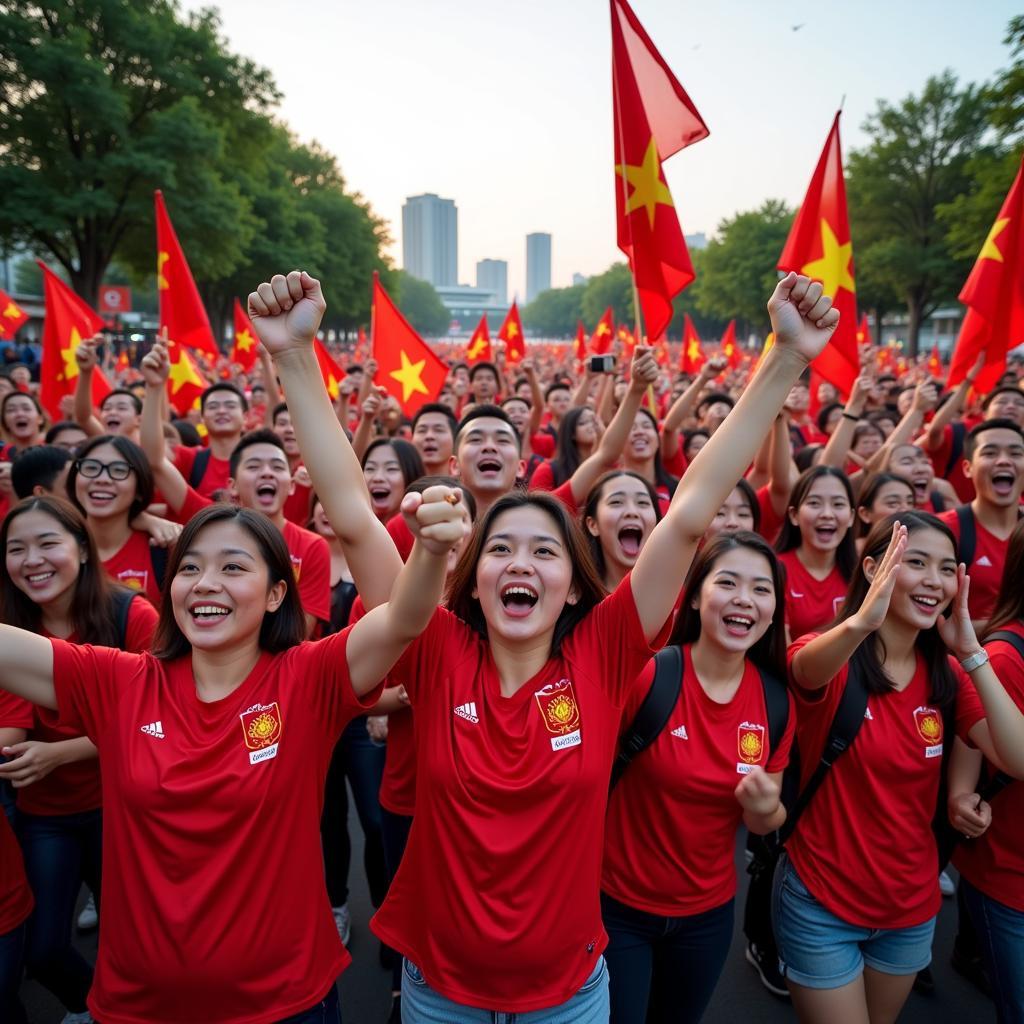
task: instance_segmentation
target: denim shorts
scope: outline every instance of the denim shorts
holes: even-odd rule
[[[935,917],[919,925],[893,929],[873,929],[849,924],[827,910],[808,890],[787,857],[783,854],[776,871],[772,901],[772,917],[783,976],[797,985],[815,989],[833,989],[842,987],[861,975],[865,966],[889,975],[912,975],[930,965]]]

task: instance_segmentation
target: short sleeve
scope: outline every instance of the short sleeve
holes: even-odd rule
[[[202,495],[188,484],[185,498],[180,508],[176,510],[170,510],[171,518],[180,523],[185,524],[198,512],[204,508],[214,503],[211,499]]]
[[[386,529],[401,557],[403,562],[408,561],[414,542],[414,538],[401,513],[399,513],[390,519],[386,525]]]
[[[558,498],[573,516],[579,515],[580,509],[576,502],[573,492],[570,479],[559,486],[550,492],[554,497]]]
[[[176,450],[173,461],[175,466],[187,482],[189,480],[197,454],[202,449],[184,445],[179,445]]]
[[[442,672],[448,673],[460,662],[473,655],[481,642],[469,626],[448,610],[439,607],[434,613],[425,631],[411,643],[388,676],[388,686],[404,685],[413,706],[423,693],[423,688],[439,677]]]
[[[0,689],[0,728],[10,728],[31,729],[34,723],[34,707],[29,701]]]
[[[139,653],[146,652],[152,648],[152,643],[159,617],[158,613],[150,601],[137,597],[130,601],[124,647],[126,652]]]
[[[303,609],[308,614],[322,621],[330,621],[330,552],[325,540],[316,535],[314,541],[303,556],[301,572],[298,582],[298,592]]]

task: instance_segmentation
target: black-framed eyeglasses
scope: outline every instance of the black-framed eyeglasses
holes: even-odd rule
[[[123,481],[133,472],[133,468],[128,462],[118,460],[108,463],[104,463],[96,459],[87,458],[75,460],[79,474],[83,477],[89,479],[99,478],[105,470],[112,481]]]

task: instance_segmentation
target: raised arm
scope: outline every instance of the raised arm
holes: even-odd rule
[[[736,406],[696,457],[676,491],[667,515],[656,527],[640,555],[629,579],[646,638],[655,639],[671,612],[701,538],[726,497],[746,471],[761,439],[770,429],[796,380],[829,341],[840,317],[819,283],[791,272],[779,282],[768,304],[776,342]]]
[[[73,413],[75,421],[88,435],[95,436],[104,433],[103,425],[95,415],[92,397],[92,383],[93,373],[98,361],[97,356],[97,347],[102,338],[97,336],[81,342],[75,351],[74,356],[78,370],[74,395]]]
[[[927,451],[937,450],[942,443],[946,425],[950,424],[962,413],[967,396],[977,376],[984,364],[985,355],[982,354],[949,399],[938,409],[921,441],[922,447]]]
[[[693,381],[671,406],[663,424],[661,442],[662,459],[671,459],[677,454],[679,446],[679,432],[692,413],[704,388],[727,367],[728,359],[722,356],[715,356],[704,362]]]
[[[819,464],[843,469],[846,464],[855,429],[862,414],[868,397],[874,385],[874,380],[868,375],[862,374],[857,377],[842,413],[842,417],[831,435],[821,456]]]
[[[175,465],[166,458],[166,448],[163,427],[166,392],[166,381],[169,374],[170,364],[166,341],[158,339],[139,365],[145,381],[142,415],[140,422],[140,445],[150,464],[156,485],[170,508],[176,512],[182,508],[187,496],[188,484]]]
[[[927,412],[936,406],[938,398],[936,386],[931,380],[920,383],[916,386],[912,403],[905,414],[881,447],[869,457],[864,467],[865,473],[872,473],[880,470],[886,465],[893,450],[900,445],[907,443],[917,434],[923,424]]]
[[[768,494],[772,509],[776,516],[781,517],[786,514],[796,475],[796,469],[792,455],[788,416],[783,410],[774,422],[769,440],[770,447],[768,467]]]
[[[49,640],[36,634],[11,626],[0,624],[0,651],[4,652],[0,660],[0,688],[41,706],[56,710],[57,704],[53,678],[53,652]]]
[[[319,282],[304,272],[294,271],[286,276],[276,275],[248,296],[249,314],[259,338],[273,358],[289,403],[289,410],[304,463],[330,523],[340,541],[357,588],[367,608],[373,608],[387,600],[403,563],[386,529],[372,511],[361,468],[327,394],[312,343],[326,307]]]

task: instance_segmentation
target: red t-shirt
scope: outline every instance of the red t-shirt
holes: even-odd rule
[[[287,520],[305,529],[311,518],[313,490],[309,487],[295,482],[293,491],[286,500],[282,511]]]
[[[811,574],[799,559],[796,549],[777,555],[786,570],[785,610],[785,620],[790,632],[790,638],[794,640],[814,630],[819,630],[833,620],[845,597],[847,584],[836,565],[824,580],[819,580]]]
[[[755,764],[772,773],[786,768],[797,723],[793,706],[779,750],[771,750],[763,687],[757,667],[748,660],[739,688],[729,703],[719,704],[708,696],[695,673],[688,644],[683,648],[684,668],[680,697],[668,721],[654,743],[632,762],[610,797],[605,836],[602,889],[618,901],[648,913],[663,916],[691,916],[722,905],[734,897],[737,885],[733,854],[743,811],[733,790]],[[631,722],[648,692],[654,676],[654,661],[644,669],[630,695],[622,721]]]
[[[663,464],[666,472],[675,477],[681,478],[688,467],[688,463],[683,448],[681,435],[675,455],[667,459],[663,459]]]
[[[117,553],[103,562],[104,570],[115,580],[145,595],[158,610],[161,604],[161,588],[153,565],[152,552],[148,534],[142,531],[132,530],[128,539]]]
[[[543,428],[531,436],[531,446],[533,453],[549,460],[555,453],[557,441],[557,435],[548,429]]]
[[[195,489],[204,497],[211,498],[215,492],[228,489],[230,478],[229,461],[216,457],[211,452],[204,472]],[[174,464],[187,483],[191,485],[191,475],[197,454],[207,449],[180,445],[175,452]]]
[[[983,620],[990,617],[997,600],[1009,547],[1009,538],[1001,540],[984,527],[975,515],[976,543],[973,562],[967,567],[970,578],[968,597],[969,611],[972,619]],[[948,526],[954,534],[959,545],[960,537],[959,521],[956,508],[940,514],[938,518]]]
[[[189,657],[165,663],[151,657],[53,640],[54,676],[62,722],[88,735],[98,747],[103,770],[103,935],[88,1003],[93,1016],[107,1024],[203,1020],[217,1024],[268,1024],[306,1009],[325,993],[351,959],[339,941],[325,889],[319,828],[326,771],[336,740],[347,722],[379,699],[380,686],[360,702],[352,690],[346,656],[347,630],[320,641],[298,645],[279,655],[264,654],[233,694],[209,704],[199,700]]]
[[[947,424],[944,428],[942,438],[938,448],[933,451],[926,451],[936,477],[947,479],[960,499],[961,503],[969,503],[975,498],[976,492],[972,481],[964,474],[963,467],[964,458],[962,452],[954,461],[947,475],[946,469],[953,451],[953,424]],[[981,420],[977,417],[964,418],[964,427],[967,432]]]
[[[34,906],[33,896],[25,875],[21,849],[4,812],[0,809],[0,937],[14,930],[28,918]],[[0,728],[31,729],[33,722],[33,706],[28,702],[5,691],[0,691]]]
[[[580,508],[576,502],[571,485],[571,479],[550,492],[563,503],[571,515],[575,516],[579,515]]]
[[[550,461],[544,461],[537,465],[530,479],[529,488],[533,490],[555,491],[555,484],[553,470]]]
[[[937,855],[931,824],[938,796],[944,742],[953,742],[953,737],[944,737],[942,712],[929,703],[929,683],[924,660],[919,657],[914,677],[902,691],[869,695],[864,722],[850,747],[836,762],[799,821],[786,849],[802,881],[819,902],[847,923],[864,928],[904,928],[924,923],[938,912],[941,899],[938,884]],[[801,752],[801,786],[806,782],[817,765],[846,684],[848,670],[846,666],[822,690],[811,692],[793,684],[798,714],[798,741]],[[980,702],[973,685],[953,657],[949,663],[957,679],[957,730],[968,729],[977,721]],[[790,646],[787,657],[791,666],[795,653],[818,634],[807,634]]]
[[[17,791],[17,807],[24,813],[40,815],[68,815],[96,809],[102,805],[100,768],[98,757],[59,766],[43,779]],[[147,600],[133,600],[129,606],[124,651],[140,653],[150,649],[158,618],[156,610]],[[59,742],[80,737],[82,733],[59,723],[59,714],[36,705],[30,739],[45,742]],[[66,638],[69,643],[80,643],[76,635]],[[41,630],[42,635],[52,638],[49,633]]]
[[[777,515],[772,504],[769,485],[765,485],[757,490],[756,494],[760,511],[760,524],[759,533],[770,543],[774,543],[785,521],[785,514]]]
[[[380,939],[419,965],[431,986],[455,1002],[522,1013],[558,1005],[576,992],[590,974],[607,941],[600,916],[599,887],[608,781],[627,689],[654,652],[644,638],[628,577],[564,639],[561,651],[511,697],[504,697],[489,645],[449,611],[440,609],[391,674],[391,682],[407,686],[417,723],[417,776],[416,811],[409,843],[384,904],[371,923]]]
[[[390,519],[386,525],[386,530],[391,537],[403,562],[407,561],[414,545],[414,538],[406,523],[403,515],[399,513]]]
[[[953,862],[957,869],[971,884],[991,898],[1024,913],[1024,785],[1016,781],[1008,785],[992,802],[992,824],[984,835],[975,840],[959,843],[954,853]],[[1000,681],[1018,707],[1024,709],[1024,663],[1014,648],[1006,641],[993,641],[984,645],[990,656],[992,667]],[[1006,628],[1024,637],[1024,623],[1016,622]]]

